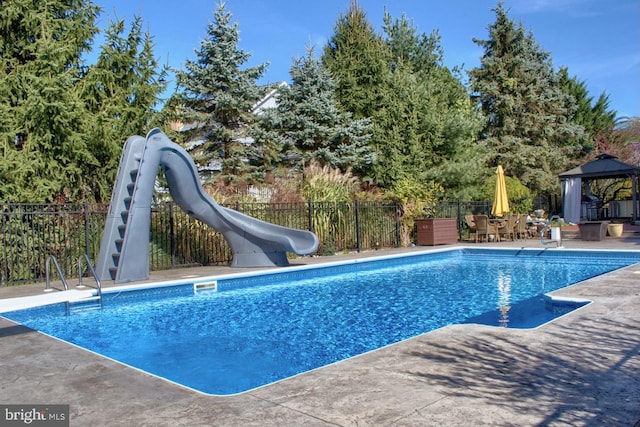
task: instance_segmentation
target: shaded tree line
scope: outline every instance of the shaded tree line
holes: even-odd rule
[[[87,0],[53,0],[45,2],[22,0],[2,0],[0,4],[0,139],[2,154],[0,162],[0,200],[4,202],[102,201],[109,199],[123,143],[127,136],[145,131],[158,115],[154,109],[159,103],[159,96],[167,85],[163,81],[164,71],[153,56],[152,36],[142,31],[142,20],[136,17],[127,28],[123,20],[110,22],[96,63],[88,66],[85,59],[99,30],[95,23],[101,9]]]
[[[616,136],[616,118],[604,93],[594,101],[583,82],[563,68],[555,70],[550,56],[521,25],[516,25],[499,2],[486,40],[473,39],[484,50],[479,66],[465,72],[444,66],[444,52],[438,32],[421,33],[407,16],[395,18],[386,12],[381,33],[377,32],[355,0],[337,20],[332,37],[320,51],[309,45],[305,56],[292,60],[289,85],[258,85],[269,64],[248,67],[250,54],[239,48],[239,27],[223,2],[217,5],[195,57],[187,59],[183,69],[175,70],[177,88],[167,103],[159,98],[166,88],[166,70],[154,56],[152,35],[142,32],[142,19],[136,16],[129,26],[121,19],[109,24],[96,64],[86,64],[84,59],[98,30],[95,21],[100,9],[87,0],[52,0],[45,4],[23,0],[2,0],[0,11],[0,134],[4,153],[0,166],[0,200],[31,202],[62,200],[108,201],[124,137],[145,132],[157,125],[188,148],[200,166],[216,170],[215,185],[230,186],[273,182],[278,178],[305,179],[304,172],[311,164],[330,167],[357,177],[362,186],[396,200],[486,197],[486,183],[499,163],[503,165],[513,185],[538,193],[558,192],[557,173],[579,164],[606,141],[619,145],[631,139],[626,125],[626,136]],[[274,93],[278,102],[276,107],[262,109],[256,104],[268,93]],[[180,131],[168,129],[170,123],[182,123]]]

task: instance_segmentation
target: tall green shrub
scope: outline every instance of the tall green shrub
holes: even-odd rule
[[[438,199],[442,191],[442,187],[438,184],[434,182],[429,182],[423,183],[405,178],[395,182],[391,189],[386,192],[387,197],[399,203],[400,231],[400,237],[401,245],[408,246],[413,240],[413,231],[415,227],[415,219],[432,216]]]

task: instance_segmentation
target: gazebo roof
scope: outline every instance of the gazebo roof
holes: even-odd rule
[[[625,163],[617,159],[617,157],[604,153],[596,157],[597,159],[585,164],[559,174],[560,179],[575,178],[623,178],[640,175],[640,167]]]

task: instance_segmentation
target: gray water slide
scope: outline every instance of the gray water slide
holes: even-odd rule
[[[181,147],[173,142],[159,129],[153,129],[146,137],[134,136],[127,140],[124,147],[108,213],[96,269],[98,277],[102,280],[114,280],[118,283],[149,279],[149,242],[151,207],[158,168],[162,166],[172,198],[187,214],[211,226],[223,235],[231,248],[233,254],[232,267],[259,267],[288,265],[287,252],[305,255],[315,253],[319,241],[313,232],[284,227],[266,222],[220,206],[205,192],[200,183],[197,169],[190,155]]]

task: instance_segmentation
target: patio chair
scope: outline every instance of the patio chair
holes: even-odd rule
[[[517,215],[512,214],[507,217],[505,222],[500,226],[498,228],[498,234],[501,240],[504,238],[511,240],[515,240],[515,229],[517,221]]]
[[[471,234],[474,234],[477,242],[477,230],[473,219],[473,215],[471,214],[469,215],[465,215],[465,221],[468,228],[468,238],[470,241],[471,237]]]
[[[496,240],[499,238],[497,228],[497,226],[491,223],[487,215],[474,215],[473,219],[476,229],[476,236],[475,241],[477,244],[478,239],[487,241],[490,241],[490,235],[494,235]]]
[[[527,221],[527,215],[523,214],[519,214],[518,217],[517,222],[515,228],[515,235],[516,239],[526,239],[529,237],[529,233]]]

